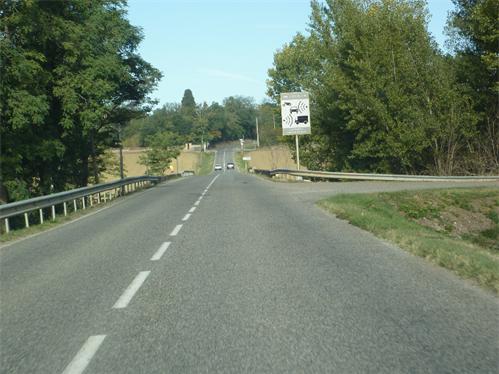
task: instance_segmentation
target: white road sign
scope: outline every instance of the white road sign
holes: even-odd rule
[[[295,135],[310,134],[311,132],[309,101],[309,96],[308,92],[293,92],[291,93],[281,93],[281,107],[282,123],[283,135]]]
[[[247,161],[251,161],[251,156],[246,156],[242,157],[242,160]]]

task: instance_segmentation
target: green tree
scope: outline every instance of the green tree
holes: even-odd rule
[[[172,160],[179,155],[183,144],[183,138],[177,134],[167,131],[161,132],[148,139],[149,148],[144,155],[140,156],[139,161],[142,164],[146,166],[146,173],[150,175],[165,175],[168,168]]]
[[[440,52],[427,31],[427,11],[424,1],[392,0],[330,0],[323,4],[313,2],[309,37],[298,35],[274,57],[274,68],[269,71],[269,94],[275,98],[284,90],[308,90],[311,94],[313,134],[302,138],[302,159],[309,168],[406,173],[415,173],[433,170],[439,173],[447,173],[456,170],[458,152],[473,135],[475,122],[468,103],[460,97],[453,70],[448,61]]]
[[[478,133],[473,142],[469,142],[468,146],[471,150],[468,155],[469,167],[479,172],[499,172],[499,127],[498,123],[499,103],[497,99],[499,92],[498,70],[499,66],[499,31],[498,24],[499,4],[498,0],[454,0],[455,10],[451,13],[448,24],[448,32],[451,37],[451,45],[456,53],[454,60],[456,67],[458,79],[463,88],[462,94],[471,98],[474,110],[478,117]]]
[[[148,95],[162,75],[137,54],[136,50],[142,37],[139,29],[130,25],[126,17],[126,2],[119,0],[98,0],[90,2],[82,0],[62,1],[7,1],[0,3],[1,24],[0,41],[0,96],[2,184],[9,187],[17,181],[26,186],[31,196],[86,185],[92,176],[97,183],[105,149],[116,143],[116,124],[123,125],[131,119],[148,111],[152,103]]]

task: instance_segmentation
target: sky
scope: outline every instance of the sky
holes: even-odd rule
[[[268,69],[272,67],[274,53],[286,43],[290,41],[297,32],[307,33],[310,11],[310,0],[128,0],[128,18],[132,24],[141,27],[144,37],[138,51],[143,58],[162,72],[163,78],[151,96],[159,101],[159,106],[173,102],[180,102],[185,89],[191,89],[197,103],[222,102],[224,98],[236,95],[253,97],[256,103],[260,103],[266,99],[266,82]],[[444,32],[448,12],[453,9],[452,0],[427,0],[431,17],[428,29],[440,46],[444,48],[445,37]]]

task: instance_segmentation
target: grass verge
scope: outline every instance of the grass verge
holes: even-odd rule
[[[46,217],[43,224],[36,223],[32,223],[29,228],[23,228],[11,230],[9,233],[3,233],[0,236],[0,244],[6,244],[9,242],[21,239],[41,232],[46,231],[89,214],[92,212],[98,211],[107,205],[107,203],[99,205],[89,206],[84,210],[80,209],[75,212],[74,211],[68,212],[68,216],[60,215],[56,216],[55,220]]]
[[[395,243],[400,247],[454,272],[464,278],[473,280],[483,287],[499,294],[499,189],[476,189],[456,189],[396,192],[392,193],[356,194],[347,194],[335,196],[319,201],[318,205],[357,226],[371,232],[379,237]]]
[[[199,161],[198,166],[196,172],[197,175],[206,175],[210,174],[213,170],[213,165],[215,154],[212,152],[200,152]]]
[[[244,173],[246,172],[246,168],[245,161],[242,160],[242,152],[240,151],[236,151],[238,152],[234,152],[234,160],[236,165],[239,172]]]

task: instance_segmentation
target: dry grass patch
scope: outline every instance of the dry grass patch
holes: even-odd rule
[[[146,167],[139,163],[140,156],[145,153],[145,148],[127,148],[123,150],[123,157],[125,173],[125,176],[129,177],[146,175]],[[177,168],[177,160],[172,160],[171,165],[170,173],[175,173],[187,170],[197,171],[201,167],[200,160],[200,152],[184,151],[180,153],[178,160],[178,171]],[[119,179],[119,176],[106,173],[102,177],[102,182],[107,182]],[[119,150],[115,149],[112,152],[116,160],[115,162],[119,162]]]
[[[263,147],[255,151],[244,152],[252,158],[249,162],[249,166],[255,169],[272,169],[283,168],[294,169],[296,168],[296,164],[292,157],[291,153],[287,146],[273,146],[269,147]]]

